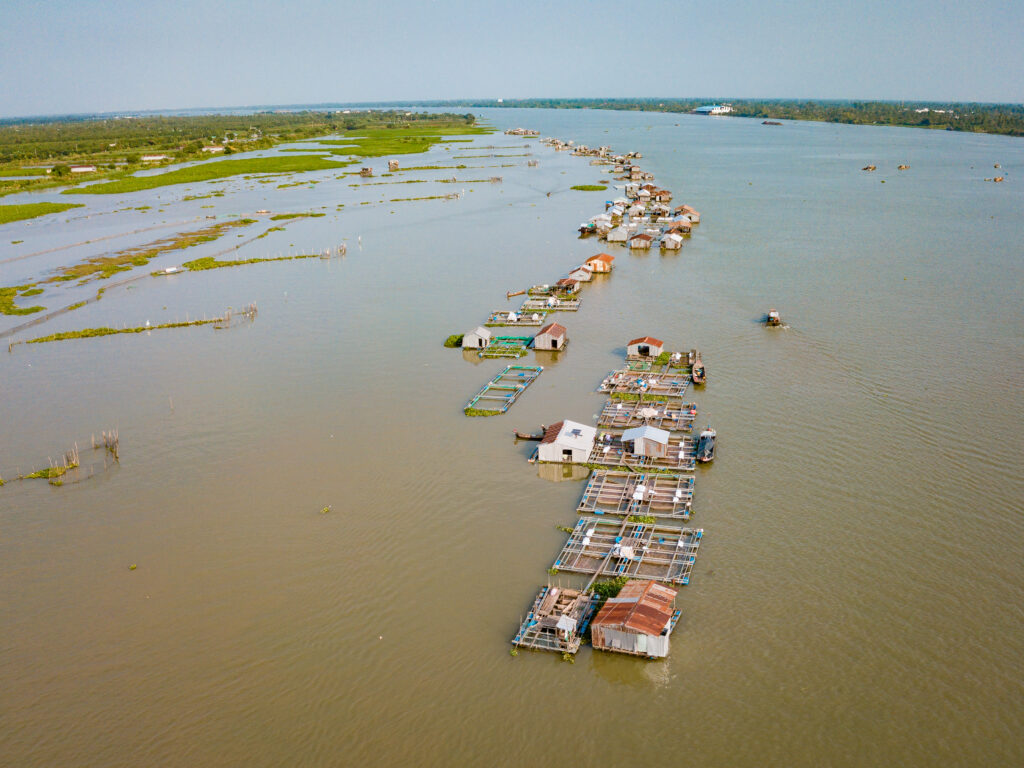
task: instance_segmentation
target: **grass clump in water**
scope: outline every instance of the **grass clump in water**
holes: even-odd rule
[[[83,207],[83,204],[62,204],[45,202],[14,205],[0,205],[0,224],[29,219],[60,212],[73,208]]]
[[[583,184],[581,185],[575,185],[571,187],[571,189],[581,191],[604,191],[608,188],[602,185],[592,184]]]
[[[319,257],[319,254],[299,254],[292,256],[261,258],[254,258],[242,260],[230,260],[220,261],[212,257],[206,257],[183,263],[183,267],[191,271],[202,271],[221,268],[226,268],[259,263],[286,261]]]
[[[287,213],[274,215],[270,217],[270,221],[277,221],[293,219],[305,217],[322,217],[327,214],[308,212],[306,213]]]
[[[481,409],[468,407],[464,409],[465,415],[471,417],[484,417],[496,415],[500,415],[503,411],[492,409]]]
[[[449,348],[456,348],[461,347],[464,336],[464,334],[454,334],[449,336],[448,336],[444,343],[444,347]]]
[[[14,300],[20,291],[27,291],[31,289],[31,286],[16,286],[12,287],[0,287],[0,313],[7,315],[26,315],[45,310],[44,306],[19,307],[14,304]]]

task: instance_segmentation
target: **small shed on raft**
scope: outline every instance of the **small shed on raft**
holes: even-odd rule
[[[557,281],[554,287],[555,292],[562,294],[569,295],[576,294],[579,290],[579,281],[570,277],[566,277]]]
[[[597,431],[596,428],[571,421],[565,420],[547,427],[538,447],[538,457],[539,461],[562,463],[585,463],[588,459],[592,450]]]
[[[623,443],[632,443],[630,453],[642,456],[662,458],[667,457],[669,444],[669,431],[646,425],[629,429],[623,432],[621,439]]]
[[[489,345],[492,338],[491,330],[483,326],[478,326],[476,329],[463,335],[462,348],[482,349]]]
[[[631,340],[627,346],[627,356],[650,357],[658,357],[663,351],[664,342],[653,337],[645,336]]]
[[[616,597],[609,598],[591,624],[592,644],[595,649],[604,650],[654,658],[662,658],[668,655],[670,647],[669,638],[674,627],[677,615],[673,607],[677,591],[653,581],[629,580]]]
[[[362,167],[360,170],[360,177],[373,177],[373,171],[372,167]]]
[[[670,232],[664,235],[661,240],[661,248],[671,250],[681,249],[683,239],[682,235]]]
[[[601,253],[586,259],[585,264],[591,269],[593,273],[611,273],[613,266],[614,256],[605,253]]]
[[[619,226],[609,231],[606,238],[608,242],[620,242],[625,243],[630,235],[628,231],[624,226]]]
[[[534,338],[533,344],[534,350],[562,350],[567,342],[567,332],[565,327],[557,323],[553,322],[541,328]]]
[[[388,160],[388,170],[391,172],[399,170],[399,161],[395,160]]]

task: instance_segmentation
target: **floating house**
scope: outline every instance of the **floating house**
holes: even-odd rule
[[[700,215],[698,211],[689,205],[682,205],[675,208],[673,212],[675,216],[684,215],[688,217],[693,224],[700,224]]]
[[[664,342],[653,337],[647,336],[643,336],[630,341],[627,346],[627,356],[648,357],[658,357],[663,351]]]
[[[609,598],[591,624],[592,644],[595,649],[604,650],[654,658],[665,658],[669,652],[669,639],[680,614],[674,610],[675,590],[652,581],[630,579],[615,598]]]
[[[629,447],[629,452],[635,455],[662,458],[668,456],[669,438],[669,431],[646,425],[625,430],[621,437],[622,442]]]
[[[592,281],[593,273],[588,265],[584,264],[569,272],[568,277],[581,282],[587,282]]]
[[[573,589],[548,586],[542,588],[527,616],[512,642],[519,647],[575,654],[581,645],[586,628],[599,600],[598,596]]]
[[[570,277],[566,277],[557,281],[554,287],[554,291],[561,294],[570,295],[577,293],[579,290],[579,281]]]
[[[478,326],[476,329],[464,335],[462,344],[463,348],[480,349],[486,348],[490,343],[492,338],[492,334],[490,330],[483,326]]]
[[[683,239],[682,235],[670,232],[664,235],[661,240],[661,248],[669,250],[676,250],[681,249]]]
[[[565,327],[557,323],[553,322],[540,329],[540,330],[534,338],[533,346],[535,350],[562,350],[567,342],[567,332]]]
[[[606,238],[608,242],[620,242],[624,243],[628,240],[629,234],[628,230],[624,226],[620,226],[613,229],[608,232]]]
[[[538,447],[537,457],[539,461],[561,463],[585,463],[588,459],[592,450],[597,431],[596,428],[568,420],[564,420],[547,427]]]
[[[388,170],[392,172],[399,170],[399,161],[395,160],[388,160]]]
[[[629,247],[632,249],[650,249],[653,238],[650,234],[641,233],[633,236],[629,240]]]
[[[372,167],[362,167],[360,170],[360,177],[373,177],[373,171]]]
[[[593,273],[611,273],[613,266],[614,256],[605,253],[601,253],[586,259],[585,264],[591,269]]]

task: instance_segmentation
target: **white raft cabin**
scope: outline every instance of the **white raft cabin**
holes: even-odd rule
[[[462,348],[479,349],[484,349],[489,345],[493,337],[492,332],[487,328],[483,326],[479,326],[475,329],[463,335]]]
[[[567,342],[567,331],[565,327],[556,322],[552,322],[542,328],[535,336],[533,342],[533,348],[536,350],[558,351],[564,349]]]
[[[596,428],[568,420],[564,420],[546,427],[537,451],[537,459],[542,462],[561,463],[586,463],[592,451],[597,432]]]
[[[664,347],[664,341],[651,336],[644,336],[631,340],[627,345],[627,358],[657,358],[662,354]]]
[[[592,646],[596,649],[652,658],[663,658],[668,655],[670,647],[669,639],[681,613],[673,606],[678,591],[653,581],[632,579],[625,584],[616,597],[609,597],[591,623]]]

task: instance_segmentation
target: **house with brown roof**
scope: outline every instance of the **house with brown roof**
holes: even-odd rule
[[[568,295],[576,294],[579,290],[579,280],[567,277],[557,281],[554,287],[555,292]]]
[[[587,259],[584,263],[595,273],[611,273],[613,266],[614,256],[605,253],[601,253]]]
[[[567,342],[567,332],[565,327],[556,322],[552,322],[545,326],[535,335],[533,344],[534,350],[562,350]]]
[[[642,233],[635,235],[629,239],[629,247],[632,249],[650,249],[653,238],[651,235]]]
[[[589,265],[583,264],[569,272],[567,276],[580,282],[588,282],[592,280],[593,276],[593,272]]]
[[[644,357],[658,357],[663,351],[664,342],[651,336],[646,336],[632,339],[627,346],[627,356]]]
[[[595,649],[604,650],[654,658],[664,658],[669,654],[669,639],[680,613],[674,610],[675,590],[652,581],[634,579],[627,582],[617,596],[608,598],[591,625],[592,644]]]

